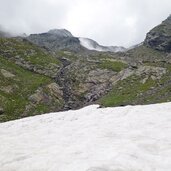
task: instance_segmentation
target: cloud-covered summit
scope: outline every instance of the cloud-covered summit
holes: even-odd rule
[[[146,34],[150,29],[159,24],[170,14],[171,4],[170,0],[145,0],[141,1],[133,0],[74,0],[71,1],[67,0],[29,0],[25,1],[21,0],[0,0],[1,4],[0,9],[0,24],[8,31],[15,33],[24,33],[28,34],[33,33],[40,33],[45,32],[53,28],[64,28],[72,32],[74,36],[79,37],[88,37],[95,40],[101,44],[106,45],[113,45],[126,46],[126,47],[142,42]]]

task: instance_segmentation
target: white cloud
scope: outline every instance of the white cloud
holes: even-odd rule
[[[28,33],[43,32],[47,31],[53,28],[65,28],[72,32],[76,36],[84,37],[88,37],[94,39],[101,44],[108,45],[117,45],[130,46],[134,44],[139,43],[144,39],[146,33],[153,27],[158,24],[163,20],[170,14],[171,4],[170,0],[101,0],[31,0],[26,0],[28,1],[20,0],[0,0],[1,5],[0,8],[0,25],[11,31],[16,32],[24,32]]]

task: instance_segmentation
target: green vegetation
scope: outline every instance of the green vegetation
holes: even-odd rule
[[[29,96],[33,94],[38,88],[38,87],[42,87],[47,84],[51,83],[52,81],[50,78],[28,71],[20,67],[4,58],[0,56],[0,105],[4,110],[5,111],[4,115],[0,116],[0,122],[3,121],[11,120],[13,119],[20,118],[22,113],[23,113],[27,104],[29,104],[29,99],[28,101]],[[13,77],[6,77],[2,74],[1,70],[4,70],[14,75]],[[43,108],[40,112],[47,112],[47,109]],[[40,108],[37,109],[40,110]]]
[[[56,52],[56,55],[60,57],[64,57],[74,62],[75,61],[78,59],[78,55],[74,54],[74,52],[65,51],[61,50],[61,51]]]
[[[158,51],[151,48],[149,48],[143,45],[140,46],[134,49],[128,51],[128,55],[132,57],[133,59],[137,59],[141,61],[146,60],[151,61],[149,60],[153,61],[158,59],[162,59],[160,58],[165,57],[165,53],[163,52]]]
[[[13,58],[11,57],[16,57],[23,58],[24,60],[29,62],[35,65],[37,65],[45,67],[49,64],[51,63],[59,65],[58,64],[60,63],[59,60],[52,56],[46,53],[40,48],[32,44],[26,40],[15,39],[11,38],[10,39],[4,38],[0,38],[0,51],[2,56],[8,57]]]
[[[100,62],[99,66],[100,68],[105,69],[111,70],[116,72],[120,72],[122,70],[127,67],[127,64],[124,63],[120,61],[105,60],[101,61],[103,62]]]
[[[101,52],[78,50],[71,52],[66,49],[58,50],[58,46],[54,45],[57,49],[53,50],[47,46],[44,48],[36,46],[25,39],[16,37],[17,38],[0,38],[0,122],[39,114],[48,112],[52,112],[67,109],[75,109],[78,107],[92,103],[97,100],[102,106],[116,106],[133,104],[144,104],[171,101],[171,70],[170,55],[168,54],[170,39],[166,39],[166,42],[169,46],[165,49],[160,49],[160,47],[165,46],[165,41],[160,46],[160,40],[158,49],[152,46],[147,46],[146,41],[141,45],[136,47],[125,52],[111,53],[113,52]],[[166,32],[170,34],[170,27],[167,27],[167,23],[163,23],[158,27],[154,28],[157,32],[164,33],[163,40]],[[144,67],[146,66],[154,66],[152,67]],[[156,67],[161,67],[163,68],[154,68]],[[124,69],[129,68],[128,71]],[[34,41],[40,41],[38,39]]]
[[[140,81],[143,79],[137,76],[131,76],[124,80],[118,82],[113,88],[107,95],[103,97],[99,100],[100,104],[106,107],[110,106],[114,106],[125,105],[134,103],[139,96],[143,93],[147,91],[151,88],[155,86],[156,86],[156,82],[149,78],[144,84]]]

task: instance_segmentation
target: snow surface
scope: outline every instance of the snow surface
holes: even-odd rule
[[[23,119],[0,124],[0,171],[171,171],[171,103],[162,103],[164,104],[159,104],[143,106],[131,106],[111,108],[98,108],[98,105],[89,106],[79,110],[62,112],[42,115]]]
[[[87,38],[79,38],[80,42],[81,45],[86,48],[90,50],[103,51],[104,51],[96,42],[91,40]]]
[[[103,52],[121,52],[125,51],[125,48],[116,46],[104,46],[100,45],[95,41],[91,39],[87,38],[84,38],[80,37],[79,40],[81,45],[86,48],[90,50],[93,50]]]

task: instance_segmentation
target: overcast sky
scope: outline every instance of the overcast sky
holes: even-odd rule
[[[0,0],[0,25],[7,30],[12,31],[17,33],[24,32],[28,34],[33,33],[45,32],[50,29],[57,28],[65,28],[69,30],[74,36],[91,38],[95,40],[99,43],[103,45],[121,45],[126,47],[142,42],[144,38],[146,33],[152,28],[168,17],[171,12],[171,0]]]

